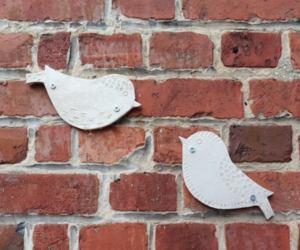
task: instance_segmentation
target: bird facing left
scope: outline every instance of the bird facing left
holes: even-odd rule
[[[231,161],[225,144],[218,136],[211,132],[197,132],[186,139],[179,137],[182,143],[183,161],[183,175],[186,186],[192,195],[201,202],[211,207],[219,209],[232,209],[259,206],[267,220],[275,215],[269,203],[268,197],[274,193],[257,184],[245,174]]]
[[[37,73],[26,74],[26,82],[30,84],[37,83],[44,83],[45,86],[53,105],[62,119],[71,125],[80,129],[89,130],[106,127],[118,120],[133,108],[142,106],[141,104],[135,101],[135,93],[133,84],[127,77],[115,74],[109,75],[96,79],[84,79],[68,76],[46,66],[44,71]]]

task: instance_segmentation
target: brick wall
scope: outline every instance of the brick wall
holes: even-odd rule
[[[56,0],[48,1],[26,0],[0,0],[0,250],[14,249],[39,250],[47,249],[74,250],[102,249],[109,250],[188,250],[192,249],[211,250],[246,250],[261,249],[300,250],[300,172],[299,165],[300,125],[300,70],[300,3],[296,0],[255,1],[195,0]],[[181,146],[178,136],[186,137],[198,131],[212,131],[223,139],[235,164],[251,178],[275,194],[269,199],[276,216],[267,222],[259,209],[218,210],[205,206],[192,197],[183,182],[181,167]],[[43,85],[29,86],[24,83],[26,74],[43,70],[46,65],[76,77],[92,79],[113,73],[125,75],[135,84],[136,100],[142,104],[141,108],[135,109],[115,124],[102,130],[80,131],[63,122],[52,105]]]

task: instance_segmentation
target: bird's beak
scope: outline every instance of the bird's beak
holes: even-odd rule
[[[135,101],[133,105],[133,107],[140,107],[141,105],[141,104]]]
[[[185,144],[183,143],[187,140],[184,138],[179,136],[179,138],[182,144]]]

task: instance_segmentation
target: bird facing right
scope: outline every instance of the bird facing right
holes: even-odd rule
[[[211,207],[219,209],[232,209],[259,206],[267,220],[275,215],[269,203],[268,197],[274,193],[257,184],[234,165],[230,158],[225,144],[218,136],[211,132],[197,132],[186,139],[179,137],[182,143],[183,149],[183,174],[184,180],[188,189],[193,196],[201,202]]]

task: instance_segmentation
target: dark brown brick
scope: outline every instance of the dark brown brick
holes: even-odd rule
[[[189,250],[193,249],[210,250],[218,250],[218,244],[217,239],[215,235],[216,229],[214,225],[210,224],[203,224],[189,223],[185,224],[179,223],[181,224],[161,224],[156,227],[156,242],[155,242],[157,250],[168,250],[172,249]]]
[[[229,151],[232,161],[237,163],[244,162],[287,162],[291,161],[291,154],[293,150],[292,143],[292,126],[254,126],[251,125],[247,126],[230,126],[229,147]]]

